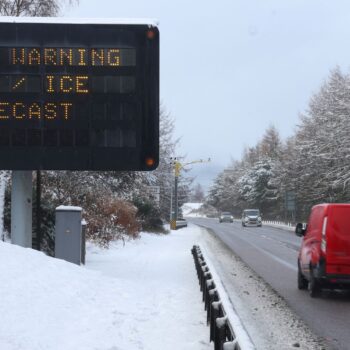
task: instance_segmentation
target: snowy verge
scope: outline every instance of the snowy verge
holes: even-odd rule
[[[203,308],[191,251],[192,246],[201,240],[201,229],[192,226],[166,235],[142,234],[140,239],[131,242],[113,244],[109,250],[104,250],[88,243],[85,268],[61,260],[48,257],[37,251],[0,242],[0,350],[35,350],[39,349],[52,350],[122,350],[126,349],[161,350],[195,350],[212,349],[212,345],[208,342],[208,328],[206,324],[206,314]]]
[[[202,207],[203,203],[195,203],[187,202],[189,203],[184,203],[181,208],[182,209],[182,213],[184,217],[204,217],[206,216],[198,212],[201,207]]]

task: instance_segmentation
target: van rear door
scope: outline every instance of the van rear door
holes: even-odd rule
[[[326,252],[326,273],[331,274],[346,275],[350,275],[350,205],[341,205],[330,205],[328,209],[327,227],[325,227],[326,237],[326,244],[325,248]]]

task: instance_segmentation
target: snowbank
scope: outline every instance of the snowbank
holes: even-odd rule
[[[94,246],[88,246],[86,267],[80,267],[61,260],[50,258],[39,252],[0,242],[0,350],[32,350],[43,349],[47,350],[132,349],[178,349],[199,350],[212,348],[208,343],[208,330],[190,249],[197,242],[200,230],[192,226],[165,236],[142,234],[142,239],[112,246],[110,250],[102,250]]]
[[[182,208],[182,213],[184,217],[203,217],[204,215],[198,213],[198,210],[202,207],[203,203],[184,203],[181,208]]]
[[[294,232],[295,230],[295,225],[294,225],[291,223],[286,224],[286,223],[278,221],[263,221],[263,225],[268,226],[284,229],[285,230]]]

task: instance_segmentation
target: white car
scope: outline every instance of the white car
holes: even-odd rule
[[[262,220],[261,215],[259,209],[247,209],[243,211],[242,218],[242,225],[243,227],[252,225],[253,226],[261,227],[262,225]]]

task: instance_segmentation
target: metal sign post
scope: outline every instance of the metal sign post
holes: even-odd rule
[[[296,195],[294,191],[286,191],[285,194],[285,219],[286,223],[290,218],[293,222],[295,220],[296,204]]]
[[[13,171],[12,174],[11,208],[11,243],[24,247],[32,247],[32,171]]]

